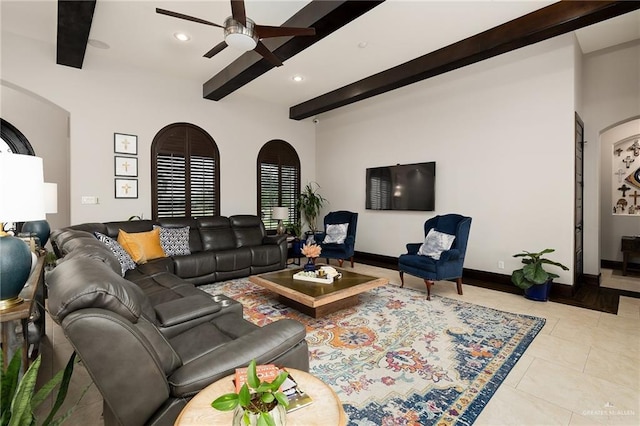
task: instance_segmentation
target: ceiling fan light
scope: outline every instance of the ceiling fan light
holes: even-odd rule
[[[250,19],[246,17],[246,27],[231,17],[228,17],[225,22],[225,27],[224,31],[225,41],[228,45],[239,50],[246,51],[252,50],[257,46],[258,38],[254,30],[255,23]]]

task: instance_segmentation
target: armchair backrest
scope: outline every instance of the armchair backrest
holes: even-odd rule
[[[466,251],[470,229],[471,221],[471,217],[468,217],[457,214],[447,214],[445,215],[439,215],[429,219],[424,223],[424,235],[426,236],[430,230],[434,228],[437,231],[456,236],[451,248],[459,250],[461,254],[461,258],[464,258]]]
[[[347,237],[352,236],[355,241],[355,238],[357,225],[358,213],[347,211],[341,210],[328,213],[324,218],[324,224],[326,230],[326,225],[333,224],[337,224],[348,223]]]

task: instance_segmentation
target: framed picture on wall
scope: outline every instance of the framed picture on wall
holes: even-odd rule
[[[118,133],[114,133],[114,152],[117,153],[124,154],[137,155],[137,136],[135,135],[124,134]]]
[[[115,163],[114,168],[116,176],[138,177],[138,171],[137,167],[138,163],[138,159],[131,157],[115,156]]]
[[[121,179],[115,178],[115,199],[134,199],[138,198],[138,179]]]

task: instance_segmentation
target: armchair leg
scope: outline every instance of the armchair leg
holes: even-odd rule
[[[463,295],[462,286],[462,281],[461,276],[459,279],[458,277],[456,281],[457,287],[457,292],[459,295]]]
[[[352,256],[350,257],[351,267],[354,268],[354,257]]]
[[[404,273],[403,271],[399,271],[400,278],[401,282],[401,286],[399,287],[403,288],[404,284]]]
[[[338,259],[339,268],[340,267],[342,267],[343,263],[343,259]]]
[[[430,297],[430,293],[431,287],[434,283],[434,281],[428,280],[424,279],[427,289],[427,300],[431,301]]]

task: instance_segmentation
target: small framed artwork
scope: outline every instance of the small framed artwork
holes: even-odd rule
[[[138,179],[115,179],[115,199],[134,199],[138,198]]]
[[[124,154],[137,155],[137,136],[135,135],[124,134],[118,133],[114,133],[114,152],[117,153]]]
[[[120,176],[137,177],[138,175],[137,164],[138,166],[138,159],[131,157],[115,156],[115,175]]]

